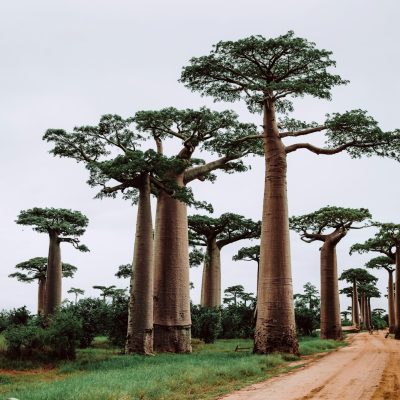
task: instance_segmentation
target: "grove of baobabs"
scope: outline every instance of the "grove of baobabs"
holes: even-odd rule
[[[200,101],[216,106],[176,107],[164,88],[158,93],[168,105],[118,114],[95,111],[97,119],[80,117],[64,125],[50,122],[42,133],[41,150],[56,168],[65,168],[63,176],[53,175],[51,169],[42,169],[40,178],[51,186],[52,197],[60,194],[60,203],[26,195],[27,206],[6,218],[18,226],[18,241],[40,240],[41,255],[32,251],[37,246],[28,244],[13,266],[6,265],[8,282],[17,282],[22,294],[16,306],[5,306],[0,313],[0,393],[2,398],[27,400],[240,399],[317,399],[400,399],[400,230],[399,215],[383,221],[369,205],[369,195],[359,204],[343,194],[339,203],[335,184],[322,194],[319,182],[310,184],[308,176],[303,175],[304,182],[287,178],[304,162],[318,172],[320,159],[330,158],[330,169],[320,171],[322,181],[336,175],[356,192],[358,185],[370,185],[371,199],[375,192],[367,173],[364,181],[353,182],[352,171],[340,167],[344,154],[353,163],[388,163],[391,169],[390,185],[396,185],[400,158],[400,129],[387,130],[361,103],[350,109],[334,111],[336,90],[352,92],[351,82],[339,75],[333,52],[292,30],[276,36],[250,34],[238,39],[216,41],[201,50],[194,46],[192,57],[175,73],[180,86]],[[104,275],[95,252],[105,247],[110,255],[118,254],[120,237],[125,234],[116,223],[104,227],[102,216],[128,204],[124,218],[135,234],[127,251],[134,259],[111,265]],[[290,242],[298,239],[315,264],[312,273],[293,274],[293,269],[309,261],[297,259]],[[301,200],[290,191],[293,181],[316,200],[293,215],[291,205]],[[78,194],[87,184],[96,197],[69,204],[62,191],[66,185]],[[248,291],[247,281],[232,272],[241,262],[256,290]],[[80,278],[84,263],[91,264],[89,286]],[[310,104],[330,104],[322,119]],[[236,192],[246,196],[245,207],[236,207]],[[302,120],[295,111],[305,102],[308,111]],[[93,232],[106,232],[107,240],[97,241]],[[119,57],[108,47],[103,57]],[[26,289],[36,285],[34,300]],[[381,206],[385,208],[386,196],[380,193]],[[235,111],[231,107],[242,107],[248,114]],[[34,310],[27,306],[32,299],[37,306]],[[2,252],[19,252],[7,246]],[[199,289],[199,299],[190,291]],[[333,199],[320,204],[318,199]]]

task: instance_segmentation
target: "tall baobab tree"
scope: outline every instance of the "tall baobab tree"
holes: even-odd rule
[[[294,109],[291,99],[307,95],[322,99],[331,99],[331,88],[349,83],[337,75],[330,73],[336,62],[331,59],[331,52],[318,49],[315,44],[295,35],[291,31],[284,35],[268,39],[261,36],[252,36],[235,41],[222,41],[216,44],[208,55],[192,58],[181,73],[181,82],[190,89],[212,97],[217,101],[235,101],[244,100],[251,112],[262,112],[263,140],[265,160],[265,184],[262,223],[258,309],[254,351],[259,354],[277,351],[298,353],[298,346],[295,327],[289,237],[286,175],[287,171],[287,155],[296,151],[306,150],[318,155],[332,155],[345,151],[353,158],[376,155],[400,160],[397,147],[400,140],[399,132],[383,132],[378,126],[377,122],[364,111],[356,110],[329,115],[322,124],[300,122],[287,116]],[[304,137],[315,133],[319,136],[326,132],[326,146],[319,147],[308,142],[298,142],[285,145],[283,140]],[[284,117],[280,121],[277,114]]]
[[[352,284],[352,321],[354,326],[360,329],[360,312],[359,302],[358,284],[365,284],[369,283],[376,282],[377,279],[372,275],[368,273],[365,269],[359,268],[349,268],[351,269],[344,270],[338,280],[344,280],[347,282]],[[365,324],[365,312],[363,315],[363,324]]]
[[[369,211],[365,209],[357,209],[327,206],[315,212],[301,216],[290,218],[290,228],[299,233],[302,240],[308,243],[319,241],[323,242],[320,253],[321,295],[321,338],[326,339],[341,339],[342,333],[340,315],[339,296],[336,251],[336,246],[351,229],[358,229],[363,226],[356,225],[371,217]]]
[[[380,253],[385,255],[391,259],[394,260],[396,267],[395,288],[400,287],[400,224],[388,223],[377,223],[376,221],[375,225],[379,230],[374,237],[361,244],[361,243],[354,244],[351,248],[350,253],[357,252],[362,253],[371,251]],[[395,290],[395,335],[395,339],[400,340],[400,290]]]
[[[359,285],[358,290],[360,297],[361,304],[361,308],[363,312],[363,321],[365,329],[371,330],[372,326],[372,318],[371,305],[370,301],[372,297],[377,298],[381,297],[380,291],[376,288],[375,283],[377,279],[376,277],[374,283],[369,283],[361,282]]]
[[[241,240],[259,238],[261,225],[260,222],[255,222],[240,215],[229,213],[224,213],[218,219],[203,215],[193,215],[188,217],[189,235],[189,243],[193,246],[202,246],[206,247],[206,253],[204,259],[201,294],[201,305],[208,307],[219,307],[221,304],[221,261],[220,252],[223,247]]]
[[[14,267],[19,271],[9,275],[9,277],[15,278],[19,281],[29,283],[36,281],[38,282],[38,314],[41,315],[44,313],[45,296],[46,281],[47,275],[47,267],[48,259],[44,257],[36,257],[29,260],[19,263]],[[67,263],[62,263],[62,278],[74,277],[73,276],[77,269],[76,267]]]
[[[388,273],[388,315],[389,329],[389,333],[395,333],[395,318],[394,295],[394,291],[393,274],[395,270],[394,266],[395,262],[394,258],[386,256],[378,256],[368,261],[365,265],[367,268],[374,269],[385,269]]]
[[[47,233],[49,237],[49,249],[47,265],[47,276],[45,294],[44,315],[54,314],[56,308],[61,305],[62,273],[62,267],[60,243],[71,243],[77,250],[86,252],[88,249],[85,245],[81,244],[79,238],[85,231],[88,224],[88,219],[80,212],[67,209],[43,208],[34,208],[21,211],[17,218],[16,224],[32,226],[32,229],[40,233]]]

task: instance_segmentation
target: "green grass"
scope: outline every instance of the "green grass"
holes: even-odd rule
[[[266,379],[288,367],[288,362],[297,357],[278,354],[263,356],[254,355],[249,351],[234,352],[235,347],[252,347],[252,340],[219,340],[215,344],[205,345],[198,341],[194,341],[194,350],[192,354],[160,354],[154,357],[118,355],[116,350],[106,348],[104,341],[97,339],[95,348],[79,351],[77,360],[73,362],[66,362],[49,371],[42,371],[35,375],[17,376],[0,375],[0,396],[11,397],[27,400],[109,400],[164,399],[172,400],[211,399],[249,384]],[[339,342],[309,338],[301,340],[301,351],[307,354],[330,350],[343,344]]]

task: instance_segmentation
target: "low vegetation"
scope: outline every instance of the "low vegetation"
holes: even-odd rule
[[[26,400],[61,399],[67,400],[156,399],[210,399],[216,396],[265,379],[285,370],[295,368],[290,362],[298,359],[294,355],[276,354],[259,356],[252,353],[252,339],[217,340],[214,344],[205,344],[200,341],[194,341],[194,350],[192,354],[181,355],[177,354],[160,354],[154,357],[148,357],[136,355],[128,356],[121,356],[118,349],[109,348],[105,338],[96,338],[92,348],[78,350],[76,360],[60,362],[57,364],[18,372],[6,371],[3,358],[2,367],[0,395]],[[301,354],[307,355],[327,351],[343,345],[343,342],[328,341],[315,338],[300,339]],[[243,350],[235,352],[237,346]]]

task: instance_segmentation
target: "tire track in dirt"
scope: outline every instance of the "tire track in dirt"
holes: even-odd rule
[[[314,361],[295,371],[246,388],[221,398],[225,400],[308,400],[312,399],[337,400],[396,400],[400,399],[400,342],[390,339],[385,339],[382,333],[371,335],[367,333],[360,333],[353,336],[351,345],[329,354],[318,360]]]

